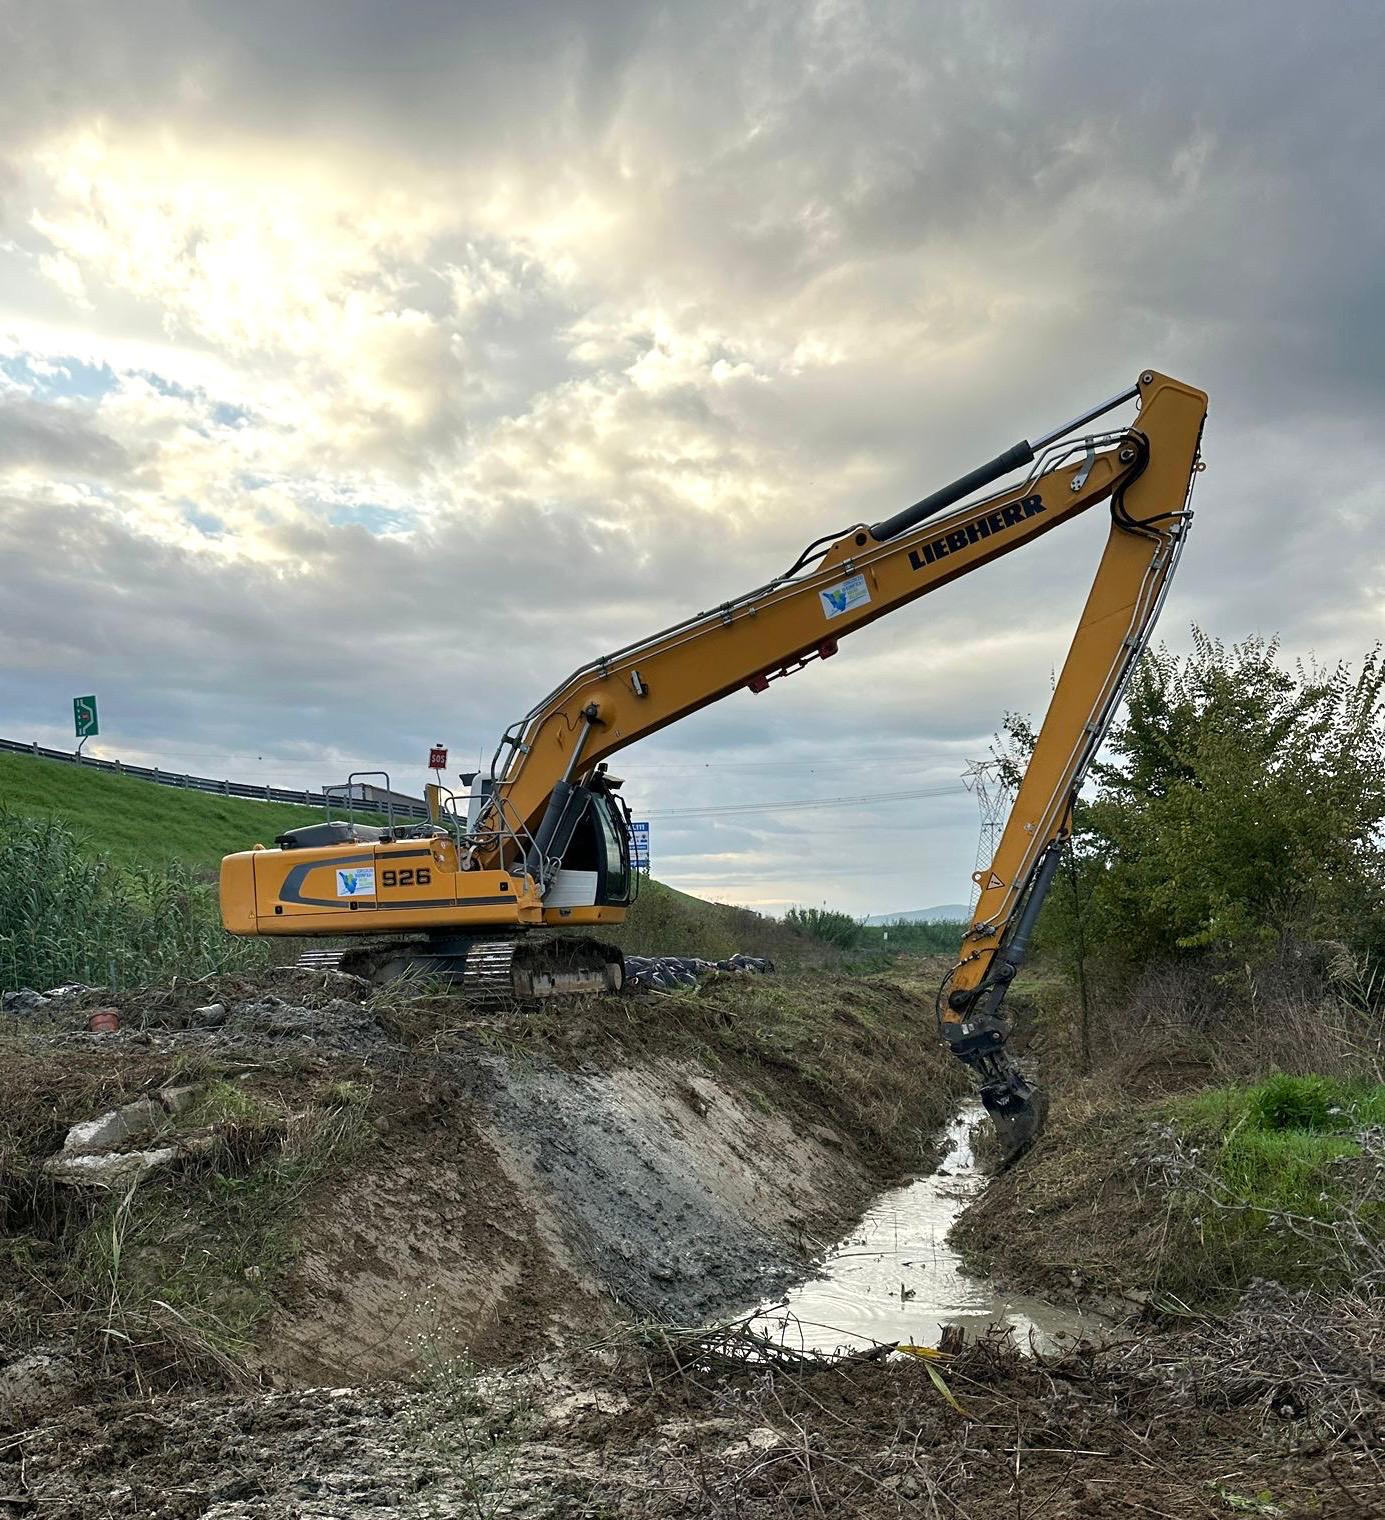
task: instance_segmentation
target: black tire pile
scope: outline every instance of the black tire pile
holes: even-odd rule
[[[736,954],[727,959],[714,962],[695,957],[661,956],[655,957],[625,956],[625,984],[627,989],[670,991],[697,987],[700,981],[717,974],[757,974],[772,973],[775,969],[772,960],[764,957]]]

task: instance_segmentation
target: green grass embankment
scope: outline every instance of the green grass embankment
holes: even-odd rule
[[[88,846],[118,864],[134,866],[174,861],[215,872],[223,855],[250,848],[256,843],[271,844],[278,833],[320,819],[321,811],[307,806],[258,802],[162,785],[150,781],[20,754],[0,753],[0,809],[21,816],[60,820]],[[360,821],[384,822],[373,815],[358,813]]]
[[[1058,1090],[1044,1135],[1028,1156],[997,1180],[967,1212],[953,1237],[974,1265],[1016,1286],[1062,1298],[1086,1294],[1112,1298],[1128,1291],[1153,1294],[1158,1303],[1215,1306],[1233,1299],[1260,1278],[1302,1288],[1356,1282],[1385,1260],[1385,1202],[1379,1191],[1379,1137],[1385,1117],[1385,1086],[1363,1079],[1277,1073],[1252,1081],[1211,1086],[1173,1096],[1117,1088],[1097,1077]]]
[[[1181,1235],[1186,1243],[1195,1240],[1203,1261],[1201,1270],[1224,1285],[1240,1287],[1256,1276],[1309,1286],[1330,1278],[1350,1278],[1373,1250],[1379,1254],[1385,1226],[1385,1199],[1380,1196],[1378,1161],[1366,1153],[1365,1137],[1385,1125],[1385,1085],[1316,1075],[1299,1076],[1277,1073],[1255,1084],[1212,1087],[1174,1101],[1169,1110],[1195,1167],[1181,1198]]]

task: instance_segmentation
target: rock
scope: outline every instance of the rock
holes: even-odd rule
[[[0,998],[0,1012],[9,1013],[26,1013],[35,1011],[46,1006],[51,999],[33,989],[20,989],[15,991],[5,992]]]
[[[703,1095],[689,1082],[679,1089],[679,1095],[683,1102],[695,1113],[701,1117],[705,1117],[709,1111],[709,1105]]]
[[[141,1150],[104,1154],[60,1154],[44,1163],[44,1169],[58,1181],[79,1185],[92,1185],[108,1188],[125,1185],[152,1169],[172,1162],[179,1153],[173,1146]]]
[[[227,1016],[227,1007],[221,1003],[214,1003],[193,1009],[191,1015],[192,1020],[200,1026],[209,1028],[218,1027],[225,1023]]]
[[[772,1427],[760,1426],[751,1429],[738,1439],[730,1443],[722,1453],[723,1459],[739,1459],[765,1453],[786,1444],[779,1432]],[[886,1478],[881,1486],[890,1490],[897,1483],[896,1479]]]
[[[106,1149],[149,1133],[160,1125],[164,1117],[164,1109],[159,1103],[149,1099],[141,1099],[97,1117],[74,1125],[70,1128],[63,1147],[64,1153],[77,1153]]]
[[[158,1091],[157,1098],[168,1113],[178,1113],[189,1105],[196,1096],[198,1089],[193,1084],[175,1087],[166,1087]]]
[[[85,984],[77,983],[63,985],[46,990],[44,996],[50,1000],[61,1000],[76,996],[90,990]]]

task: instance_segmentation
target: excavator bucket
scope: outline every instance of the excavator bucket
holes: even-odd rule
[[[1023,1096],[1010,1089],[998,1094],[982,1090],[982,1100],[995,1128],[1002,1151],[1001,1167],[1006,1170],[1021,1158],[1041,1135],[1047,1115],[1048,1097],[1039,1089],[1029,1088]]]

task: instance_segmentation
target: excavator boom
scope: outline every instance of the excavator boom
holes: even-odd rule
[[[752,591],[581,667],[506,733],[462,820],[455,810],[430,829],[332,835],[330,824],[281,835],[282,849],[229,856],[222,866],[222,905],[227,929],[242,934],[345,935],[405,931],[426,934],[425,963],[483,991],[503,983],[534,997],[619,982],[619,956],[588,940],[557,967],[532,954],[525,974],[496,932],[619,921],[629,896],[626,824],[607,762],[622,748],[736,691],[764,692],[772,682],[837,653],[842,637],[1038,538],[1104,500],[1111,503],[1111,532],[1088,601],[992,866],[982,874],[977,911],[939,1005],[939,1028],[955,1053],[978,1072],[983,1100],[1014,1149],[1028,1142],[1038,1126],[1038,1103],[1006,1053],[1001,1001],[1021,961],[1071,821],[1072,802],[1153,626],[1191,521],[1188,503],[1207,405],[1203,392],[1147,370],[1134,386],[1034,441],[1025,441],[896,515],[816,541],[783,574]],[[1083,432],[1097,419],[1133,399],[1139,406],[1134,426]],[[1027,465],[1022,482],[976,501],[967,499]],[[976,624],[995,627],[995,612],[986,605]]]

